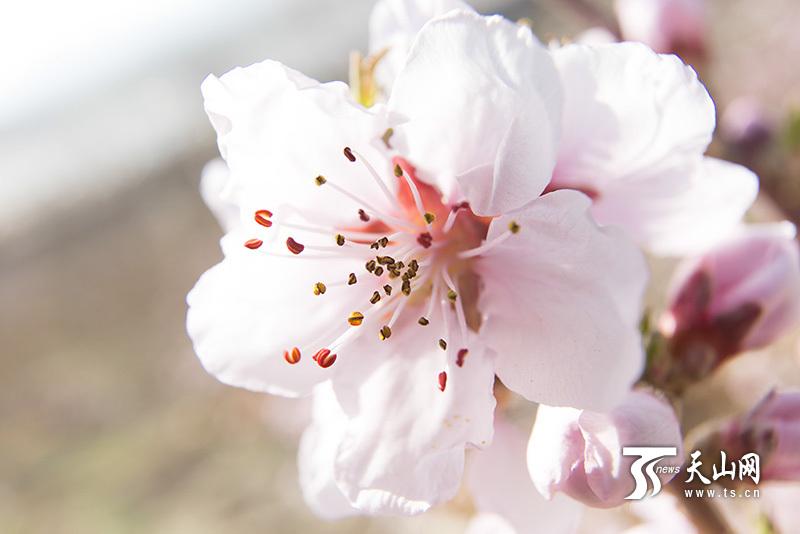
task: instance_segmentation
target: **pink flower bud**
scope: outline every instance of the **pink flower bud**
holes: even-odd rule
[[[796,324],[800,318],[800,261],[797,244],[794,240],[794,227],[788,223],[748,227],[743,233],[698,258],[686,261],[678,270],[674,280],[668,310],[660,320],[661,331],[670,340],[672,355],[681,373],[698,378],[704,376],[726,358],[741,352],[766,346]]]
[[[723,139],[740,152],[742,156],[748,156],[761,147],[771,138],[773,129],[763,107],[755,97],[741,96],[730,102],[725,109],[720,122],[720,133]]]
[[[645,43],[656,51],[662,53],[677,53],[686,59],[690,57],[703,57],[705,53],[706,8],[704,0],[616,0],[615,8],[621,31],[625,40],[637,41]]]
[[[771,480],[794,481],[800,480],[800,390],[779,393],[774,390],[768,394],[744,417],[732,420],[722,432],[721,450],[740,456],[752,451],[760,455],[761,466],[761,480]]]
[[[560,491],[588,505],[598,507],[611,507],[620,505],[635,488],[635,482],[630,471],[631,465],[638,457],[622,455],[622,448],[628,446],[653,446],[676,447],[679,453],[674,457],[666,457],[658,464],[665,466],[680,466],[682,461],[682,437],[675,413],[667,402],[644,391],[630,392],[623,403],[607,414],[569,408],[540,405],[528,448],[528,467],[535,486],[547,499]],[[674,474],[659,473],[662,483],[668,482]]]

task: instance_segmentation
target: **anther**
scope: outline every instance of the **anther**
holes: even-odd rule
[[[411,285],[409,280],[404,280],[402,284],[401,289],[402,293],[406,296],[409,296],[411,292]]]
[[[403,176],[403,172],[402,167],[398,164],[396,164],[394,168],[394,174],[396,177],[400,177]]]
[[[331,353],[330,349],[320,349],[313,358],[318,364],[321,368],[327,368],[331,366],[336,361],[337,355]]]
[[[300,350],[296,346],[290,351],[284,351],[284,358],[286,362],[293,365],[299,362],[301,358]]]
[[[511,221],[508,227],[509,231],[513,234],[517,234],[518,233],[520,229],[520,225],[515,221]]]
[[[358,213],[360,220],[364,222],[368,222],[370,219],[369,215],[362,209],[358,209]]]
[[[387,325],[381,328],[379,332],[379,338],[382,342],[390,337],[391,337],[392,332],[390,327]]]
[[[443,371],[439,373],[438,378],[438,384],[440,391],[444,392],[446,387],[447,381],[447,372]]]
[[[253,250],[257,249],[262,246],[263,242],[262,240],[253,238],[255,239],[250,239],[245,242],[244,245],[247,248]]]
[[[446,350],[447,348],[447,342],[443,339],[439,338],[438,343],[439,347],[443,350]]]
[[[468,349],[464,348],[463,348],[458,351],[456,361],[456,365],[460,366],[458,367],[463,367],[465,357],[466,357],[468,353]]]
[[[428,232],[420,233],[417,238],[417,242],[422,246],[427,249],[431,246],[433,240],[433,236]]]
[[[370,246],[370,249],[378,250],[380,247],[380,245],[378,241],[374,241]]]
[[[370,303],[372,304],[376,304],[381,298],[379,292],[375,291],[370,299]]]
[[[348,318],[348,323],[352,326],[359,326],[363,323],[364,315],[360,312],[356,311],[352,312]]]
[[[348,285],[353,285],[357,283],[357,279],[355,273],[350,273],[348,277]]]
[[[373,274],[376,276],[381,276],[383,273],[384,272],[384,268],[380,266],[379,266],[377,267],[376,267]]]
[[[426,326],[430,324],[430,321],[425,317],[423,316],[418,319],[418,324],[422,326]]]
[[[352,151],[350,147],[345,147],[343,151],[344,154],[347,159],[351,162],[355,162],[356,158]]]
[[[390,256],[377,256],[376,259],[378,264],[385,265],[391,265],[395,263],[395,259]]]
[[[387,284],[388,285],[384,285],[383,288],[387,296],[391,295],[392,289],[393,289],[392,286]]]
[[[376,261],[374,260],[368,260],[370,261],[366,262],[365,267],[368,272],[372,272],[375,270],[376,266]]]
[[[327,181],[327,180],[324,176],[320,175],[319,175],[315,178],[315,182],[317,186],[321,186],[325,184]]]
[[[447,293],[447,297],[450,302],[454,303],[457,299],[457,294],[455,290],[449,289]]]
[[[300,254],[304,250],[305,246],[295,241],[292,237],[288,237],[286,243],[287,247],[289,251],[296,255]]]
[[[336,234],[335,239],[337,245],[339,246],[343,246],[345,243],[345,237],[341,234]]]
[[[466,201],[462,201],[462,202],[456,204],[452,206],[451,211],[454,212],[458,211],[462,209],[468,209],[470,208],[470,204]]]
[[[426,212],[424,215],[424,218],[427,224],[430,224],[434,222],[436,218],[434,214],[430,212]]]
[[[314,284],[313,289],[313,293],[318,296],[326,293],[327,288],[325,284],[321,282],[318,282]]]
[[[386,248],[384,247],[388,246],[389,241],[388,237],[382,237],[377,241],[380,246]]]
[[[394,132],[393,128],[387,128],[387,129],[382,136],[381,139],[388,150],[392,148],[390,142],[392,136],[393,136]]]
[[[269,228],[273,224],[271,220],[269,220],[273,214],[268,210],[263,209],[255,212],[254,217],[255,222],[262,226]]]

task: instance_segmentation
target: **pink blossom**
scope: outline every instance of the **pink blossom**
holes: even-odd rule
[[[704,56],[706,46],[706,0],[616,0],[615,9],[624,39],[641,42],[661,53],[676,53],[688,56]]]
[[[223,190],[240,215],[221,242],[226,259],[205,273],[188,296],[187,328],[204,368],[227,384],[285,396],[315,395],[315,416],[301,446],[301,478],[306,498],[320,515],[336,517],[353,513],[417,513],[453,496],[459,487],[466,446],[486,447],[492,440],[495,375],[524,398],[556,404],[604,410],[618,402],[641,371],[642,355],[637,325],[646,271],[641,255],[619,230],[598,227],[589,215],[590,200],[576,191],[560,191],[541,196],[555,165],[561,113],[561,87],[551,57],[528,30],[497,17],[482,17],[470,11],[454,11],[424,24],[394,82],[388,102],[366,109],[352,100],[346,84],[318,82],[271,60],[206,79],[201,89],[229,174]]]
[[[573,44],[552,50],[563,84],[565,105],[558,160],[549,190],[569,188],[582,191],[593,198],[592,214],[599,223],[618,225],[643,247],[656,254],[679,255],[701,252],[732,234],[756,196],[758,186],[757,177],[744,167],[703,155],[710,141],[715,125],[714,104],[693,70],[674,56],[659,55],[637,42],[599,45]]]
[[[701,256],[684,261],[676,272],[670,293],[668,310],[660,321],[662,331],[671,341],[673,355],[684,372],[700,377],[726,358],[744,351],[764,347],[782,335],[800,321],[800,258],[794,236],[794,227],[789,223],[746,227],[739,236],[729,240]]]
[[[624,446],[675,446],[679,454],[673,458],[665,457],[660,464],[678,466],[682,464],[682,437],[675,413],[667,402],[649,393],[639,391],[630,393],[623,403],[606,414],[565,407],[540,406],[528,447],[528,465],[533,482],[542,494],[549,498],[559,491],[588,505],[598,507],[620,506],[636,486],[629,469],[635,458],[621,455]],[[666,483],[675,475],[662,473],[658,476]]]

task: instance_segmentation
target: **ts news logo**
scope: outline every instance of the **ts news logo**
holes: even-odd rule
[[[661,482],[657,473],[676,473],[680,472],[680,467],[672,465],[663,466],[657,465],[660,460],[666,457],[677,457],[677,447],[622,447],[623,456],[636,456],[640,457],[631,464],[631,472],[636,484],[635,488],[632,493],[624,498],[630,500],[640,500],[647,494],[648,484],[645,473],[652,483],[652,496],[656,496],[661,490]]]

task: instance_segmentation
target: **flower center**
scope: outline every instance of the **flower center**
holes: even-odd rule
[[[329,367],[335,362],[337,349],[358,332],[368,316],[378,319],[377,335],[383,341],[388,341],[397,322],[402,315],[413,312],[417,317],[416,323],[421,329],[430,326],[437,305],[441,306],[442,316],[454,315],[459,340],[466,342],[469,330],[478,331],[482,319],[478,305],[480,280],[474,268],[474,259],[518,232],[519,226],[513,222],[507,231],[487,242],[486,237],[491,218],[475,216],[466,202],[445,203],[438,189],[417,179],[415,167],[402,158],[395,156],[393,178],[399,182],[394,195],[371,164],[352,148],[345,147],[342,154],[352,163],[361,163],[393,207],[385,212],[376,208],[323,175],[314,178],[316,185],[333,189],[362,207],[358,211],[360,225],[350,228],[327,228],[276,221],[278,227],[332,235],[334,244],[325,246],[302,243],[290,236],[285,240],[289,256],[322,258],[345,257],[362,259],[363,267],[360,272],[340,273],[339,279],[318,280],[309,290],[320,297],[334,286],[369,286],[369,297],[362,308],[352,311],[336,335],[317,346],[288,348],[283,355],[288,364],[297,364],[303,352],[312,351],[318,366]],[[437,341],[441,349],[452,353],[458,367],[465,364],[468,348],[449,345],[450,321],[444,320],[444,337]],[[272,212],[266,209],[255,211],[254,219],[262,228],[273,227]],[[243,243],[246,248],[273,255],[286,255],[262,250],[263,240],[251,239]],[[446,376],[439,380],[440,389],[445,390]]]

